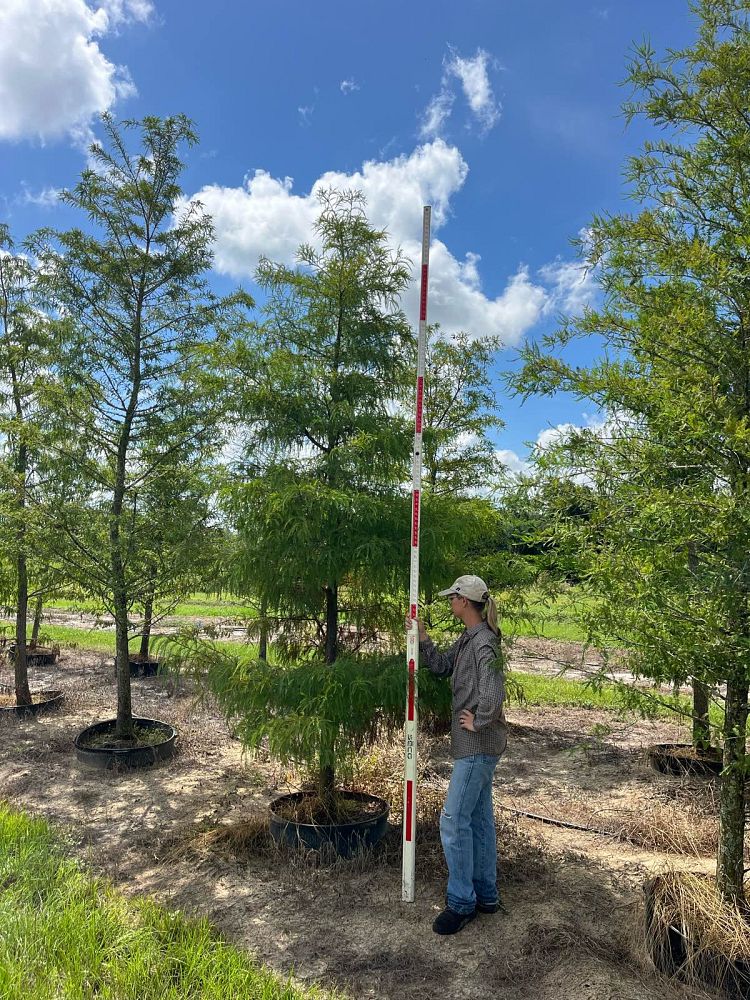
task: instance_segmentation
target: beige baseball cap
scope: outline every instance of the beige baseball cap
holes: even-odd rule
[[[471,575],[464,575],[457,578],[455,582],[448,588],[439,592],[439,596],[446,597],[444,596],[458,595],[473,601],[484,602],[488,599],[489,595],[488,588],[483,580],[477,576]]]

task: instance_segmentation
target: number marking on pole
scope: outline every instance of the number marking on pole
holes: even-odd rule
[[[415,427],[412,470],[412,498],[410,588],[409,608],[413,624],[407,636],[408,683],[406,698],[404,793],[404,811],[402,853],[402,901],[413,902],[415,893],[415,859],[417,780],[417,720],[419,652],[417,619],[419,595],[419,549],[421,506],[422,438],[427,316],[427,305],[431,207],[425,205],[423,212],[422,251],[415,412]]]

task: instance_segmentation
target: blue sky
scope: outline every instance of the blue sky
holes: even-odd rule
[[[476,335],[499,334],[508,347],[498,356],[497,372],[511,367],[516,346],[553,328],[556,313],[578,308],[596,292],[582,277],[569,243],[596,213],[618,211],[627,204],[622,166],[647,134],[639,123],[626,128],[619,109],[628,92],[620,85],[631,45],[647,36],[659,52],[691,43],[696,29],[685,0],[464,0],[460,2],[301,2],[273,3],[169,0],[3,0],[0,10],[0,213],[19,241],[38,226],[83,223],[55,201],[56,190],[73,184],[85,161],[85,146],[103,109],[124,117],[185,112],[195,121],[202,143],[189,154],[183,185],[188,196],[199,195],[214,218],[217,235],[215,283],[222,290],[240,282],[249,288],[259,254],[291,262],[295,246],[308,236],[316,211],[315,190],[321,186],[362,186],[372,215],[417,262],[422,203],[433,204],[434,218],[429,320]],[[506,428],[497,435],[496,447],[513,464],[527,455],[527,445],[559,425],[596,419],[587,407],[569,399],[519,401],[505,398],[497,381]],[[404,303],[414,319],[416,287]]]

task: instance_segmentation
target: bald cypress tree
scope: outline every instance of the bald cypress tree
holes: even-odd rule
[[[553,532],[576,549],[584,577],[600,599],[589,621],[593,637],[616,636],[630,648],[633,668],[657,680],[684,682],[690,677],[713,691],[723,713],[724,768],[720,797],[720,839],[717,863],[718,887],[726,899],[743,905],[746,755],[750,666],[750,259],[748,255],[750,171],[750,3],[746,0],[698,0],[690,5],[699,23],[696,43],[659,61],[648,43],[637,48],[628,75],[635,96],[624,106],[628,117],[641,116],[665,134],[630,160],[628,172],[637,211],[594,219],[585,249],[589,265],[597,269],[605,296],[602,308],[566,322],[546,346],[526,348],[524,370],[515,383],[521,390],[548,393],[565,390],[599,405],[613,417],[608,431],[575,434],[564,446],[564,465],[586,475],[594,504],[589,519],[576,525],[561,515]],[[571,366],[557,353],[575,337],[602,337],[608,351],[598,364],[584,368]]]

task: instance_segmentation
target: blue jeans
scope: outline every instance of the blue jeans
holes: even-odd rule
[[[477,754],[455,760],[446,800],[440,819],[441,839],[449,873],[447,892],[447,904],[455,912],[462,914],[474,912],[477,900],[489,905],[497,903],[496,864],[496,838],[492,797],[492,782],[498,756]]]

